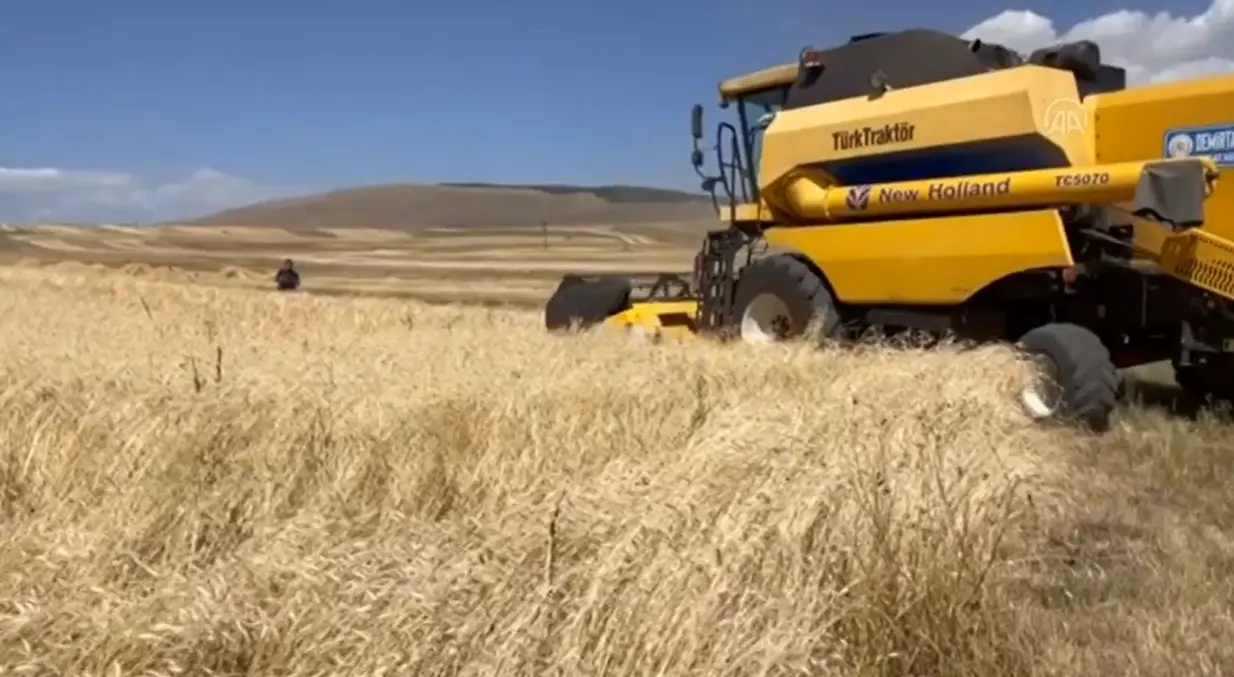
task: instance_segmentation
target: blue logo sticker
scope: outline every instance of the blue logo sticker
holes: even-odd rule
[[[849,208],[855,210],[864,210],[868,207],[870,200],[871,187],[868,185],[861,185],[849,189],[846,196],[846,203]]]
[[[1169,130],[1165,133],[1163,143],[1163,155],[1168,158],[1180,158],[1198,156],[1209,156],[1221,167],[1234,166],[1234,124],[1183,129]]]

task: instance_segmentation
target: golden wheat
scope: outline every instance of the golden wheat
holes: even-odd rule
[[[204,288],[106,273],[0,269],[0,509],[0,667],[21,674],[844,675],[1217,674],[1232,667],[1229,564],[1234,561],[1234,511],[1218,500],[1223,429],[1144,410],[1102,441],[1029,425],[1007,396],[1026,376],[1021,364],[1002,350],[910,352],[878,349],[820,352],[789,346],[646,345],[615,336],[547,337],[535,315],[387,300],[347,300]]]

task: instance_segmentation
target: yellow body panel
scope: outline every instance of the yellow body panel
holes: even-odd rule
[[[1041,268],[1059,268],[1074,265],[1060,218],[1055,210],[1032,211],[902,220],[863,224],[770,228],[764,235],[771,245],[800,252],[823,268],[839,301],[852,303],[954,304],[962,302],[987,285],[1009,274]]]
[[[697,300],[677,300],[675,301],[649,301],[636,303],[630,308],[607,318],[604,323],[608,328],[637,329],[656,336],[671,337],[693,336],[692,322],[697,312],[698,304]],[[684,321],[689,317],[689,322]]]
[[[1057,166],[1093,164],[1094,152],[1091,125],[1080,124],[1078,129],[1053,123],[1052,111],[1063,105],[1082,112],[1073,74],[1056,69],[1034,66],[1026,66],[889,92],[876,99],[859,97],[780,112],[765,130],[758,175],[763,198],[774,207],[782,208],[791,215],[791,207],[784,202],[783,189],[799,168],[824,162],[858,158],[884,153],[913,151],[1035,135],[1056,145],[1063,159]],[[911,129],[906,140],[881,144],[876,148],[861,144],[841,147],[835,137],[862,128],[896,128],[906,125]]]
[[[1105,163],[1163,157],[1164,153],[1164,135],[1170,129],[1184,129],[1211,125],[1234,124],[1234,75],[1222,75],[1175,82],[1150,85],[1087,97],[1083,103],[1090,112],[1094,134],[1096,161]],[[1217,188],[1205,204],[1205,232],[1234,241],[1234,176],[1229,168],[1223,168]]]
[[[1052,124],[1051,111],[1061,105],[1083,116],[1073,74],[1056,69],[1027,66],[900,90],[892,90],[876,98],[860,97],[780,112],[765,131],[759,174],[763,198],[781,223],[794,224],[771,228],[764,236],[774,247],[798,251],[824,271],[839,300],[850,303],[951,304],[961,303],[993,282],[1017,272],[1074,265],[1059,215],[1052,207],[1067,203],[1126,200],[1132,197],[1144,163],[1094,167],[1094,143],[1087,120],[1070,126]],[[950,176],[870,186],[868,199],[860,205],[850,200],[850,186],[836,186],[821,165],[887,154],[964,147],[983,142],[996,143],[1018,138],[1054,153],[1057,162],[1052,169],[979,176]],[[902,131],[908,125],[908,133],[871,143],[841,144],[840,136],[865,128]],[[979,208],[1029,210],[960,216],[950,214]],[[854,217],[897,219],[859,224],[841,223]],[[933,211],[944,216],[919,218]]]

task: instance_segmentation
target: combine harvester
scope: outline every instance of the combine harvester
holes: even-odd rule
[[[565,276],[545,309],[549,330],[602,325],[667,334],[706,335],[761,343],[801,337],[842,340],[870,331],[921,331],[973,340],[1013,342],[1045,367],[1042,380],[1022,392],[1023,404],[1035,418],[1106,429],[1122,388],[1118,369],[1170,359],[1180,385],[1198,395],[1229,396],[1234,392],[1234,192],[1215,190],[1218,177],[1234,159],[1234,75],[1127,88],[1123,69],[1101,64],[1098,45],[1084,41],[1046,48],[1024,57],[1005,48],[927,30],[861,36],[831,50],[804,49],[798,61],[720,83],[721,107],[736,103],[737,124],[720,123],[715,144],[719,176],[704,174],[702,106],[692,110],[693,162],[727,227],[707,233],[690,279],[666,274],[653,281]]]

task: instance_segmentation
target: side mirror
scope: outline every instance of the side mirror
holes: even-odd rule
[[[691,111],[691,135],[694,140],[702,140],[704,136],[703,106],[699,104],[695,104]]]
[[[703,150],[696,149],[691,152],[691,163],[694,168],[701,168],[703,165],[705,160]]]

